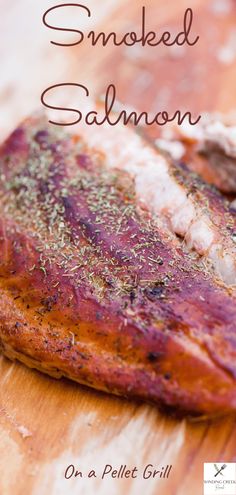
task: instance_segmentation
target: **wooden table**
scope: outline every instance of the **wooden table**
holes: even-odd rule
[[[0,495],[140,495],[202,495],[203,462],[236,461],[236,425],[233,417],[212,421],[177,420],[160,413],[157,408],[109,396],[63,380],[57,381],[0,356]],[[53,34],[41,24],[41,14],[56,2],[45,0],[38,2],[27,0],[1,0],[1,23],[0,128],[3,139],[21,118],[39,106],[40,93],[48,86],[65,81],[81,82],[89,86],[93,95],[102,93],[110,82],[116,83],[120,100],[141,110],[162,106],[169,110],[178,108],[189,109],[193,112],[212,111],[233,111],[236,107],[236,48],[235,33],[236,7],[234,0],[178,0],[148,0],[146,4],[150,25],[158,30],[162,27],[176,28],[180,25],[184,10],[191,5],[194,11],[194,29],[201,39],[195,47],[178,52],[166,49],[141,51],[95,47],[91,50],[87,43],[70,49],[53,47],[49,42]],[[138,28],[143,0],[105,0],[98,2],[86,1],[93,13],[92,26],[86,21],[83,29],[121,30],[132,26]],[[137,467],[139,476],[135,479],[114,479],[110,477],[101,480],[100,475],[106,463],[116,469],[125,464],[130,469]],[[174,465],[169,480],[142,479],[142,471],[148,463],[155,468],[168,464]],[[71,463],[84,476],[65,480],[65,470]],[[97,478],[86,478],[92,468],[97,472]],[[157,134],[157,128],[149,130],[154,138]]]

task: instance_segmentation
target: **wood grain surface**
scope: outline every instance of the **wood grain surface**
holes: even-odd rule
[[[202,495],[203,462],[236,461],[236,423],[234,417],[204,421],[178,420],[159,412],[157,408],[106,395],[64,380],[57,381],[0,356],[0,495],[140,495]],[[115,82],[120,102],[142,110],[157,109],[161,106],[170,111],[180,108],[194,112],[211,111],[234,112],[236,108],[236,4],[234,0],[147,0],[122,0],[84,1],[94,12],[90,24],[87,20],[82,28],[120,31],[132,28],[139,29],[141,8],[145,2],[151,29],[178,29],[185,9],[190,6],[194,9],[194,30],[201,38],[197,46],[181,50],[158,49],[90,48],[87,43],[70,49],[53,47],[49,42],[53,35],[41,23],[42,14],[47,8],[61,2],[24,0],[0,0],[1,13],[0,28],[0,57],[1,61],[0,82],[0,131],[2,140],[19,120],[38,107],[41,92],[52,84],[68,81],[83,83],[89,87],[93,96],[102,94],[109,82]],[[139,474],[137,479],[99,479],[105,464],[111,464],[115,470],[124,464],[130,469],[136,466]],[[156,468],[166,464],[174,465],[169,480],[142,479],[142,471],[149,462]],[[65,481],[64,473],[70,463],[85,475]],[[94,468],[98,478],[87,479],[86,474]],[[152,127],[148,133],[155,138],[158,130]],[[74,23],[74,16],[67,22]]]

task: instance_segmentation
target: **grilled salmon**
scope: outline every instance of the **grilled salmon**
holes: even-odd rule
[[[128,131],[128,140],[112,151],[101,138],[97,151],[83,137],[70,135],[52,125],[48,125],[45,118],[34,116],[21,124],[0,148],[0,349],[5,355],[58,378],[64,376],[97,389],[127,397],[147,400],[188,413],[212,415],[236,410],[236,316],[235,293],[230,284],[222,283],[206,259],[180,242],[174,230],[185,236],[187,227],[190,240],[197,229],[197,221],[201,223],[200,233],[210,231],[227,251],[230,258],[231,243],[223,239],[222,222],[226,212],[219,210],[219,219],[213,223],[214,210],[198,205],[203,217],[192,219],[192,235],[189,209],[196,216],[196,192],[190,198],[186,192],[189,186],[184,178],[169,174],[164,158],[139,144]],[[180,212],[186,213],[186,220],[181,220]],[[182,201],[177,200],[180,190]]]
[[[126,171],[133,176],[137,198],[155,215],[159,217],[173,233],[181,237],[188,250],[194,250],[210,265],[216,276],[220,277],[224,284],[236,287],[236,216],[229,203],[214,187],[210,187],[194,174],[180,173],[180,167],[176,166],[161,153],[148,143],[130,127],[104,125],[98,129],[91,130],[87,125],[80,125],[79,133],[93,150],[102,152],[106,163],[109,168],[118,168]]]
[[[187,163],[188,167],[191,171],[196,172],[207,182],[216,186],[223,194],[235,196],[236,190],[236,127],[230,119],[226,117],[218,119],[212,115],[206,115],[204,120],[195,128],[187,125],[172,128],[169,132],[169,140],[163,140],[163,146],[171,151],[171,148],[182,151],[182,159]],[[162,145],[162,139],[159,144]]]

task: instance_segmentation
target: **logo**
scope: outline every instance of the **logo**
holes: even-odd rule
[[[218,462],[216,463],[204,463],[204,495],[215,495],[219,494],[226,495],[236,495],[236,463],[228,463]]]
[[[216,472],[215,477],[217,477],[220,473],[223,477],[223,471],[227,466],[228,465],[224,464],[220,467],[217,466],[217,464],[214,464],[214,466],[216,470]]]

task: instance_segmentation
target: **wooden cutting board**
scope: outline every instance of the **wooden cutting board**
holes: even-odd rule
[[[236,423],[234,417],[208,421],[177,420],[159,412],[158,408],[109,396],[63,380],[57,381],[0,356],[0,495],[94,495],[138,495],[142,493],[149,495],[202,495],[203,462],[236,461]],[[199,45],[178,53],[174,50],[135,50],[89,47],[87,43],[71,49],[53,47],[49,43],[53,33],[42,26],[41,17],[45,10],[56,3],[49,0],[34,2],[30,0],[1,0],[1,24],[0,127],[2,139],[15,126],[20,119],[39,106],[39,98],[42,91],[52,84],[72,81],[87,84],[93,95],[101,94],[110,82],[116,82],[119,100],[141,110],[151,110],[161,106],[170,111],[180,108],[194,112],[211,111],[232,111],[236,109],[236,48],[235,33],[236,9],[234,0],[178,0],[150,0],[145,2],[151,28],[160,29],[166,27],[173,29],[181,25],[184,10],[191,5],[194,11],[194,29],[200,36]],[[114,31],[138,27],[143,0],[106,0],[100,3],[91,0],[84,3],[92,9],[92,28],[86,20],[83,28]],[[134,479],[100,478],[106,463],[118,470],[122,464],[129,469],[137,467],[138,477]],[[142,472],[149,463],[155,469],[168,464],[173,466],[169,480],[155,478],[143,479]],[[65,469],[72,464],[84,475],[65,480]],[[94,469],[98,477],[88,478],[87,473]],[[153,138],[157,135],[157,129],[148,129]]]

